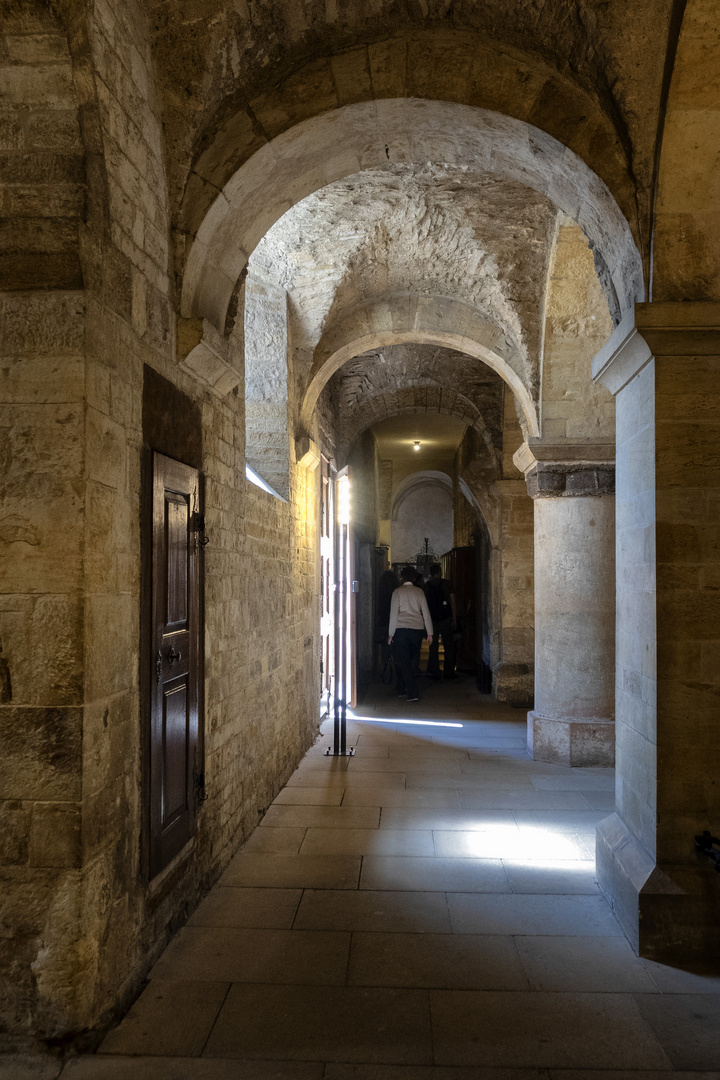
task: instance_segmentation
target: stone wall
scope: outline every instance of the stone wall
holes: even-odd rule
[[[154,100],[144,12],[131,4],[99,4],[94,22],[70,27],[76,77],[92,55],[98,100],[87,112],[88,211],[80,242],[85,290],[5,293],[0,300],[3,381],[0,405],[0,449],[4,478],[0,536],[0,785],[1,963],[10,978],[0,999],[1,1023],[10,1036],[68,1037],[96,1024],[135,991],[151,962],[243,841],[314,737],[317,723],[317,569],[316,565],[317,489],[314,474],[291,464],[287,505],[247,483],[244,474],[244,406],[241,392],[220,396],[177,367],[161,129]],[[140,652],[143,486],[149,449],[143,438],[143,372],[148,366],[176,385],[200,411],[208,545],[205,555],[205,772],[208,795],[193,843],[168,871],[148,883],[145,856],[142,675],[149,658]],[[39,63],[19,87],[18,98],[38,85],[37,115],[24,110],[22,138],[76,142],[67,96],[52,97]],[[42,192],[19,187],[9,196],[51,206]],[[26,286],[21,257],[6,285]],[[55,66],[59,86],[70,87],[63,58]],[[75,187],[56,188],[77,206]],[[36,57],[56,40],[37,41]],[[13,119],[9,129],[16,142],[22,133]],[[23,30],[42,30],[30,19]]]

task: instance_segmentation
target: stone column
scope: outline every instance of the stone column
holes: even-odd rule
[[[717,450],[720,389],[720,304],[712,302],[639,304],[620,324],[593,364],[593,373],[616,397],[617,435],[617,665],[616,688],[617,739],[616,812],[599,825],[597,839],[598,880],[629,937],[642,955],[667,960],[720,956],[720,877],[695,849],[694,838],[705,830],[720,834],[718,791],[720,771],[720,523],[720,468]]]
[[[614,681],[615,559],[614,466],[608,458],[613,449],[605,444],[548,445],[532,439],[516,452],[514,461],[525,474],[528,490],[534,501],[535,660],[535,709],[528,713],[528,747],[534,759],[573,766],[611,766],[614,761]]]

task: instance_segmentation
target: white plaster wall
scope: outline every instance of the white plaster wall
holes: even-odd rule
[[[453,517],[451,493],[436,487],[418,488],[405,498],[399,509],[397,519],[392,521],[391,538],[391,557],[393,562],[408,561],[424,549],[424,538],[428,536],[431,549],[439,556],[453,548]]]

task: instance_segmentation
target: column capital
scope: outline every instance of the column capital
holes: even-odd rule
[[[602,383],[615,396],[655,357],[672,356],[720,355],[720,303],[713,301],[689,301],[684,302],[644,303],[635,304],[635,309],[627,312],[609,339],[592,361],[593,379]]]
[[[558,498],[576,496],[598,496],[615,494],[615,479],[614,444],[593,442],[572,443],[568,442],[550,443],[532,438],[522,444],[513,457],[514,463],[525,476],[528,493],[532,498]]]

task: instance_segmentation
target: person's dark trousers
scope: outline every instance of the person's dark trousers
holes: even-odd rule
[[[418,689],[415,671],[415,665],[420,652],[424,635],[424,630],[400,627],[396,629],[393,639],[393,649],[397,672],[397,694],[407,694],[409,698],[418,698]]]
[[[433,621],[433,641],[429,648],[429,656],[427,668],[427,674],[440,678],[439,655],[439,646],[441,637],[444,651],[444,675],[449,678],[453,677],[455,672],[455,643],[452,617]]]

